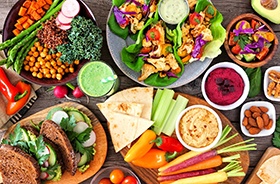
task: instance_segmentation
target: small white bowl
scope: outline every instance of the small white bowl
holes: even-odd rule
[[[137,184],[141,184],[141,183],[139,179],[130,169],[120,166],[109,166],[111,167],[107,167],[102,169],[97,173],[96,173],[92,179],[90,184],[97,184],[99,183],[101,179],[105,178],[109,178],[111,172],[115,169],[119,169],[123,171],[125,176],[125,177],[130,175],[131,176],[135,177],[137,181]]]
[[[246,99],[248,95],[250,86],[249,79],[247,75],[243,69],[241,67],[234,63],[226,62],[223,62],[216,64],[211,67],[208,69],[203,77],[201,87],[202,93],[205,100],[213,107],[220,110],[230,110],[235,108],[241,105]],[[208,77],[210,73],[211,72],[218,68],[230,68],[236,71],[241,77],[243,79],[244,85],[243,93],[239,99],[233,103],[228,105],[220,105],[213,102],[208,98],[205,88],[205,84]]]
[[[275,66],[268,68],[265,72],[264,76],[263,87],[264,93],[267,99],[271,100],[272,101],[280,101],[280,98],[276,98],[273,96],[269,96],[267,92],[267,90],[268,86],[271,81],[269,78],[269,73],[272,69],[273,70],[280,72],[280,66]]]
[[[259,137],[268,136],[272,134],[275,130],[276,126],[276,111],[274,106],[272,103],[265,101],[251,101],[253,102],[248,102],[243,105],[240,112],[240,124],[241,130],[243,134],[249,137]],[[250,108],[252,106],[259,106],[257,107],[263,106],[269,109],[267,113],[272,120],[273,122],[272,127],[268,130],[264,129],[259,132],[258,134],[253,134],[255,135],[250,134],[249,132],[243,124],[242,126],[242,122],[245,115],[244,116],[244,112],[245,110]]]
[[[222,131],[222,123],[220,118],[216,112],[212,109],[204,105],[192,105],[183,110],[179,115],[176,121],[176,125],[175,129],[176,135],[178,139],[184,147],[188,149],[189,150],[200,152],[206,151],[211,149],[212,148],[217,144],[221,137]],[[190,110],[196,108],[204,109],[206,110],[213,114],[217,120],[218,126],[219,131],[217,136],[212,143],[207,146],[203,147],[195,147],[191,146],[186,142],[185,142],[181,136],[180,129],[179,127],[181,118]]]

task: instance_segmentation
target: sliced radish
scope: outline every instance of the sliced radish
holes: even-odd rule
[[[75,154],[75,160],[77,164],[80,162],[81,158],[81,154],[79,152]]]
[[[46,172],[41,172],[40,177],[42,180],[46,180],[49,176],[50,175]]]
[[[63,118],[68,118],[69,117],[67,113],[65,111],[59,110],[60,111],[56,111],[53,115],[51,120],[58,124],[59,126],[60,124],[60,123]]]
[[[43,155],[50,154],[50,151],[46,145],[45,148],[43,152],[41,154]]]
[[[79,134],[80,133],[87,129],[89,126],[87,123],[83,122],[78,122],[77,124],[73,129],[73,131]]]
[[[71,24],[71,22],[73,18],[71,18],[64,16],[64,14],[60,12],[59,13],[56,19],[60,22],[58,23],[64,24],[62,25],[67,25]]]
[[[63,30],[67,30],[71,28],[71,25],[64,25],[62,24],[58,26],[59,28]]]
[[[48,168],[49,167],[49,163],[50,162],[46,161],[42,164],[42,167]]]
[[[63,4],[61,8],[61,12],[65,15],[64,16],[72,18],[76,16],[79,12],[80,10],[80,6],[78,1],[76,0],[66,0]]]
[[[85,141],[82,145],[85,147],[87,147],[91,146],[95,143],[96,139],[96,135],[94,131],[92,131],[91,130],[89,139]]]

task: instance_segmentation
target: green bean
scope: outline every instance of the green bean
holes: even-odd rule
[[[28,41],[26,45],[24,45],[18,53],[14,64],[13,67],[15,71],[19,74],[21,71],[23,64],[24,60],[31,48],[34,44],[37,40],[38,42],[38,38],[33,38],[35,39],[30,39],[30,41]]]
[[[4,42],[0,44],[0,50],[2,50],[12,46],[16,44],[24,37],[29,34],[35,29],[39,26],[45,21],[48,19],[57,12],[61,9],[61,7],[65,0],[61,0],[63,1],[59,3],[59,4],[42,17],[42,18],[32,25],[27,29],[23,31],[19,34],[11,39],[7,40]]]

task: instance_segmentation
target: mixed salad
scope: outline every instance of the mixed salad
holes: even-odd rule
[[[267,55],[269,53],[269,49],[273,42],[275,38],[275,35],[264,25],[260,22],[254,19],[253,19],[249,21],[247,20],[241,20],[236,24],[234,29],[230,32],[229,37],[229,45],[231,49],[231,51],[235,56],[239,60],[248,62],[259,61],[263,60]]]
[[[215,58],[221,53],[220,48],[224,41],[225,37],[225,30],[221,24],[223,17],[208,0],[198,0],[196,4],[193,4],[189,15],[183,18],[181,22],[173,29],[160,18],[157,7],[160,1],[153,0],[149,1],[133,0],[117,0],[113,2],[113,13],[110,17],[108,23],[110,30],[119,37],[126,39],[129,37],[136,41],[135,43],[123,48],[121,52],[121,60],[131,69],[140,73],[138,80],[143,81],[148,85],[157,86],[166,86],[175,82],[183,73],[185,64],[198,60],[203,61],[206,57],[211,58]]]

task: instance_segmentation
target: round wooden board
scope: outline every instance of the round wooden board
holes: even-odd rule
[[[136,166],[131,163],[129,163],[129,164],[134,171],[145,183],[150,184],[154,184],[159,183],[157,180],[158,173],[157,169],[149,169],[143,168]],[[244,151],[242,152],[238,152],[228,153],[222,154],[222,156],[226,156],[233,155],[239,153],[240,155],[241,165],[243,169],[244,172],[246,173],[248,169],[250,160],[248,151]],[[199,104],[205,105],[210,107],[211,108],[212,108],[207,102],[199,98],[189,95],[180,93],[176,93],[174,97],[175,97],[179,94],[189,99],[188,106]],[[212,109],[217,112],[222,121],[224,127],[228,124],[232,129],[228,136],[235,134],[237,131],[232,125],[230,121],[219,111],[215,109]],[[224,184],[241,183],[244,178],[245,177],[231,177],[225,182],[223,182]],[[217,148],[218,149],[221,147],[223,147],[239,142],[243,141],[242,137],[238,134],[238,136],[237,136],[225,144]],[[120,151],[123,157],[127,153],[128,149],[127,147]],[[225,166],[226,165],[222,165],[221,168]]]
[[[64,184],[76,184],[81,182],[89,178],[95,174],[102,166],[105,160],[107,153],[107,138],[104,130],[100,122],[90,110],[84,106],[80,104],[71,102],[66,102],[61,104],[50,107],[36,113],[18,122],[21,124],[30,124],[30,120],[31,121],[36,124],[37,124],[43,120],[44,120],[47,115],[49,111],[55,107],[73,107],[79,110],[87,115],[91,120],[93,127],[93,129],[96,134],[96,145],[95,147],[96,153],[93,160],[91,161],[90,166],[86,172],[82,173],[78,171],[77,171],[75,175],[73,176],[68,172],[64,172],[60,181],[58,182],[47,181],[46,184],[52,184],[50,183],[57,184],[55,183]],[[5,136],[10,132],[12,131],[12,129],[16,126],[11,126],[13,127],[10,127]]]

